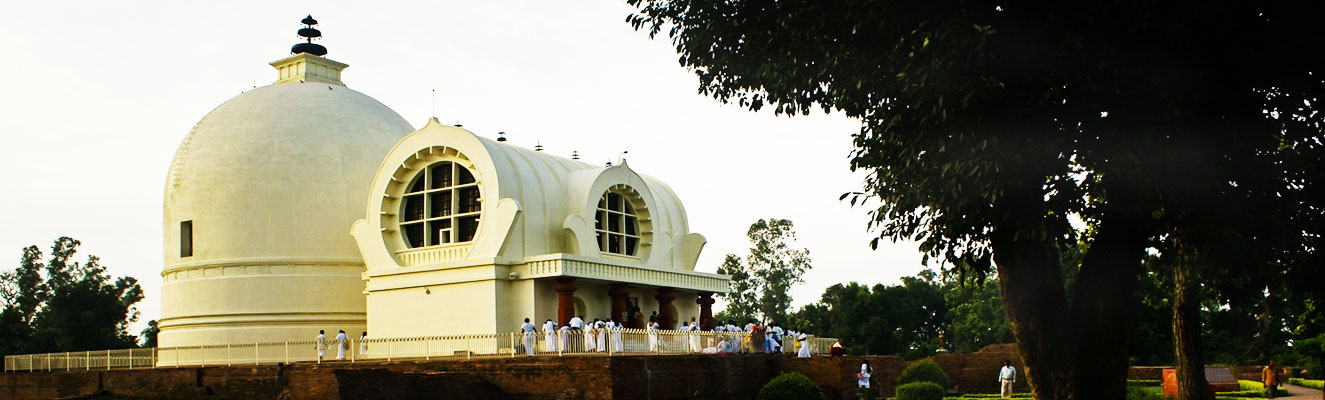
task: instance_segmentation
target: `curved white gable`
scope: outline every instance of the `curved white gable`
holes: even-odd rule
[[[355,223],[352,231],[369,270],[396,268],[425,268],[486,262],[508,264],[523,263],[527,258],[551,254],[568,254],[657,269],[693,270],[696,258],[705,241],[701,235],[689,233],[684,207],[671,189],[656,179],[638,174],[624,161],[613,167],[600,167],[480,137],[462,128],[444,125],[433,119],[423,128],[401,139],[383,161],[376,174],[363,218]],[[445,160],[455,161],[470,168],[479,184],[482,200],[478,233],[470,243],[410,249],[405,246],[394,215],[400,208],[400,193],[422,166]],[[593,224],[595,207],[600,197],[613,187],[627,188],[638,195],[648,220],[642,222],[649,237],[642,241],[638,257],[603,255],[594,240]]]

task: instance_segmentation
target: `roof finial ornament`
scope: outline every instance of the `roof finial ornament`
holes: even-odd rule
[[[609,161],[607,162],[606,163],[606,167],[612,167],[613,165],[614,164],[610,161]]]
[[[297,31],[298,36],[302,37],[306,42],[302,43],[298,43],[291,48],[291,53],[295,54],[306,53],[318,56],[325,56],[328,52],[324,46],[312,43],[313,39],[322,37],[320,31],[314,27],[319,23],[309,15],[300,21],[306,26]]]
[[[501,142],[506,142],[507,140],[504,136],[505,132],[503,131],[499,132],[498,133],[498,137],[496,140],[496,141]]]
[[[540,152],[543,151],[543,147],[541,144],[541,142],[537,142],[535,149],[536,152]]]
[[[580,158],[578,154],[578,151],[573,151],[571,156],[572,160],[579,160]]]

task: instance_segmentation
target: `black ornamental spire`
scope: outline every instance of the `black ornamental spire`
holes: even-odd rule
[[[319,30],[314,28],[318,23],[310,14],[301,21],[305,26],[297,31],[298,35],[306,42],[294,44],[291,49],[291,53],[295,54],[306,53],[318,56],[325,56],[328,52],[324,46],[312,43],[315,38],[320,38],[321,34]]]

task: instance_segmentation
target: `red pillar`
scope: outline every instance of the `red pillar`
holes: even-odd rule
[[[714,322],[712,314],[712,306],[716,301],[712,298],[713,292],[698,292],[697,302],[700,306],[700,310],[699,323],[702,330],[709,331],[714,328]]]
[[[610,285],[608,293],[611,298],[611,313],[610,318],[624,326],[629,319],[629,315],[627,307],[627,297],[631,293],[626,283],[614,283]]]
[[[676,297],[673,288],[665,287],[656,288],[657,294],[655,298],[658,302],[658,307],[659,319],[658,323],[661,329],[671,330],[675,328],[676,317],[673,312],[672,302]]]
[[[559,326],[565,326],[574,315],[575,310],[573,296],[577,288],[574,283],[575,278],[570,277],[555,278],[556,283],[553,289],[558,295],[558,300],[557,317]]]

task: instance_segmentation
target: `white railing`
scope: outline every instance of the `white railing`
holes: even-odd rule
[[[85,351],[4,356],[4,371],[53,371],[167,368],[189,366],[253,365],[302,362],[341,362],[413,360],[430,360],[434,358],[512,357],[529,355],[526,346],[532,345],[534,355],[555,356],[598,354],[610,356],[625,355],[727,354],[765,352],[762,335],[739,332],[691,332],[668,330],[624,330],[566,331],[551,336],[540,332],[529,336],[519,333],[356,339],[346,340],[342,359],[337,360],[337,341],[326,341],[326,355],[319,360],[317,342],[309,340],[217,345]],[[805,342],[812,354],[825,354],[836,339],[811,337]],[[795,338],[783,337],[781,352],[795,354],[797,347]]]

